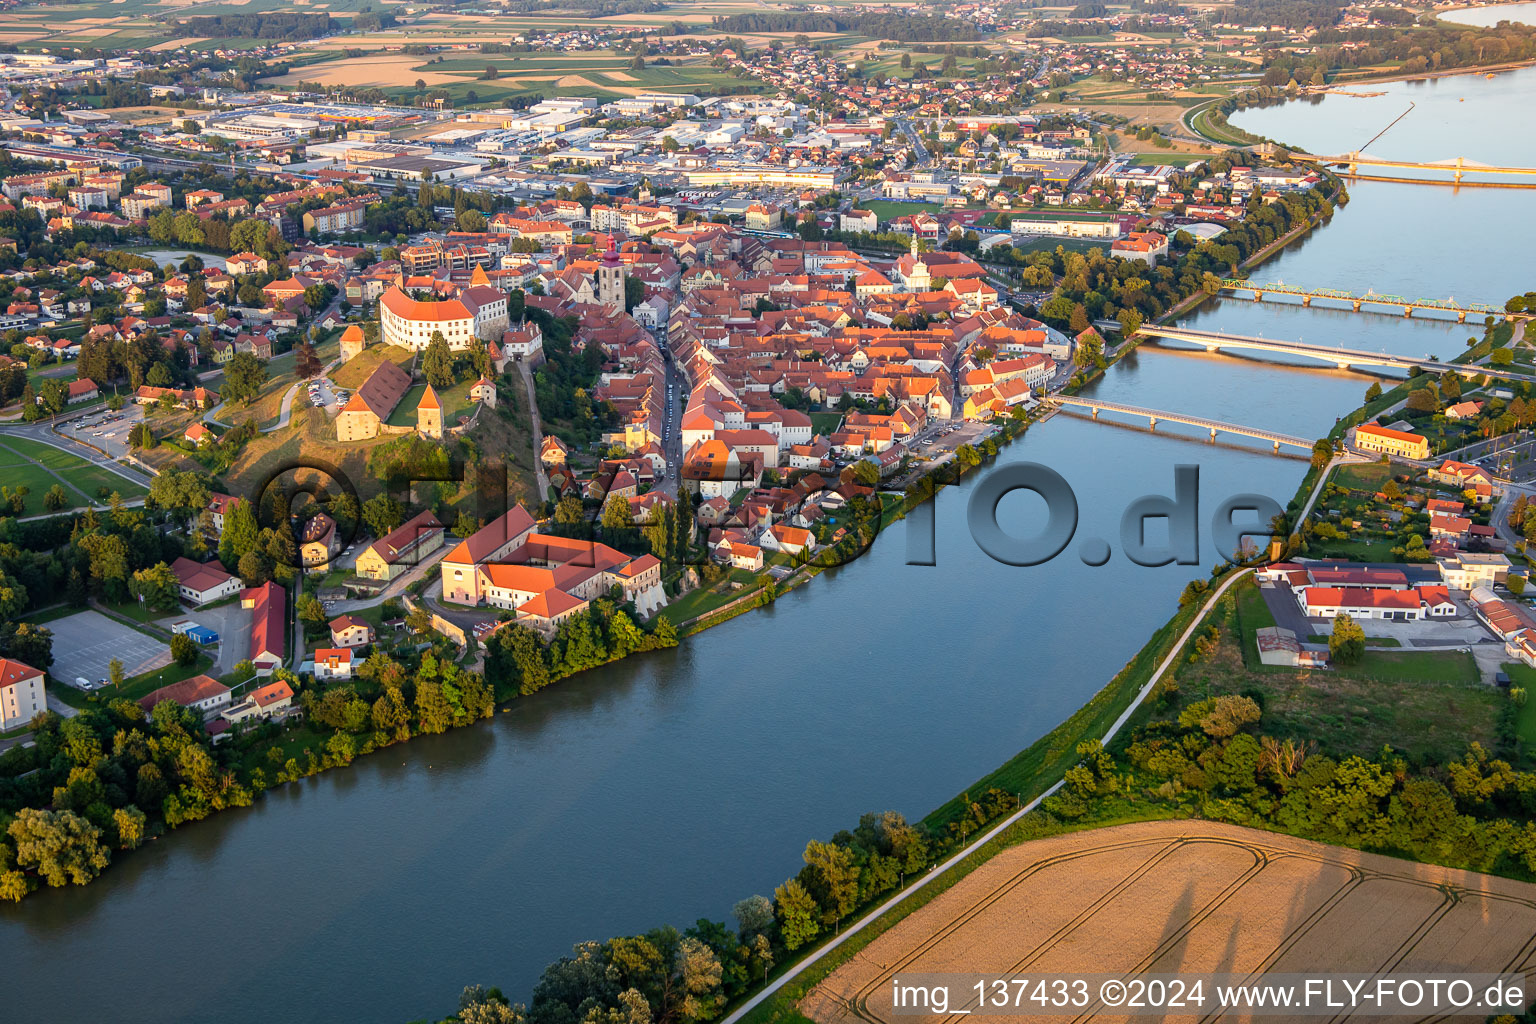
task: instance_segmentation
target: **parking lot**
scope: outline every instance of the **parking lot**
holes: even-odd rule
[[[348,392],[333,385],[326,376],[314,378],[307,386],[306,393],[311,404],[332,414],[339,413],[339,407],[350,397]]]
[[[100,411],[63,424],[59,428],[60,433],[91,445],[105,452],[112,458],[121,458],[129,453],[128,436],[131,429],[143,419],[143,410],[141,406],[129,404],[116,413],[104,408]]]
[[[95,611],[89,610],[47,623],[53,634],[54,663],[50,671],[55,679],[73,685],[78,677],[94,683],[109,678],[109,663],[114,658],[121,660],[126,677],[130,677],[163,667],[172,659],[167,645]]]
[[[174,623],[189,620],[217,632],[220,637],[218,645],[203,649],[217,660],[215,666],[210,674],[220,675],[232,672],[238,662],[248,657],[251,611],[234,602],[180,613],[157,620],[156,625],[169,630]]]

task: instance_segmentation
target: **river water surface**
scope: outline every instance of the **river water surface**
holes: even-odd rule
[[[1202,516],[1236,492],[1265,492],[1285,504],[1306,468],[1302,459],[1058,415],[1006,450],[1001,461],[1034,460],[1056,468],[1075,488],[1082,517],[1079,536],[1110,539],[1117,554],[1101,569],[1084,566],[1073,547],[1050,564],[1025,570],[999,565],[977,550],[963,525],[973,479],[937,500],[937,567],[906,566],[905,524],[896,524],[866,556],[757,611],[660,652],[569,679],[476,727],[416,741],[267,795],[253,807],[188,827],[126,858],[89,887],[44,892],[0,913],[5,1019],[128,1022],[399,1022],[448,1012],[464,983],[496,984],[524,999],[543,966],[578,941],[727,915],[735,899],[772,888],[797,870],[804,841],[853,825],[861,811],[895,808],[916,819],[1054,727],[1102,686],[1173,612],[1181,586],[1216,560],[1202,529],[1204,567],[1138,568],[1119,554],[1118,517],[1135,496],[1170,492],[1176,464],[1200,466]],[[1529,287],[1520,229],[1536,210],[1529,193],[1361,183],[1332,223],[1260,270],[1258,277],[1324,286],[1498,302]],[[1359,402],[1371,378],[1354,373],[1150,347],[1119,364],[1093,390],[1100,397],[1318,437]],[[1459,128],[1448,136],[1405,120],[1387,136],[1397,153],[1534,163],[1530,141],[1474,128],[1532,104],[1536,72],[1388,87],[1431,115],[1450,99]],[[1200,327],[1414,353],[1454,354],[1472,330],[1452,323],[1224,300],[1189,318]],[[1316,152],[1370,137],[1407,104],[1331,98],[1238,115],[1241,126]],[[1001,507],[1002,520],[1027,534],[1033,499],[1013,495]]]

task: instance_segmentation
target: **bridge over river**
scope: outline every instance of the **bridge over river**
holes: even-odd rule
[[[1412,317],[1415,311],[1455,312],[1458,323],[1464,323],[1469,316],[1494,316],[1510,321],[1530,318],[1531,314],[1508,312],[1501,307],[1479,302],[1458,303],[1455,299],[1415,298],[1369,291],[1361,293],[1329,288],[1317,288],[1230,278],[1220,280],[1221,290],[1230,293],[1250,292],[1254,301],[1263,301],[1266,296],[1286,296],[1300,298],[1302,306],[1310,307],[1315,300],[1327,300],[1349,305],[1354,312],[1361,312],[1364,306],[1400,307],[1404,317]]]
[[[1429,356],[1418,358],[1387,353],[1207,331],[1178,327],[1143,325],[1138,333],[1146,336],[1185,342],[1203,346],[1210,353],[1232,348],[1264,351],[1309,357],[1346,369],[1358,367],[1383,367],[1406,370],[1419,367],[1427,371],[1478,374],[1493,378],[1517,381],[1536,381],[1530,374],[1480,364],[1472,365],[1441,361]]]
[[[1070,406],[1089,409],[1093,419],[1097,420],[1100,412],[1110,412],[1148,419],[1150,427],[1154,430],[1160,421],[1189,425],[1209,430],[1213,441],[1219,432],[1255,438],[1272,443],[1277,454],[1283,444],[1309,452],[1313,449],[1314,440],[1269,430],[1202,417],[1088,398],[1058,394],[1050,396],[1046,401],[1057,406]]]

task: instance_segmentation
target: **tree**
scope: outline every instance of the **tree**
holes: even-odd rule
[[[16,863],[21,869],[32,868],[51,886],[60,887],[71,883],[82,885],[90,883],[110,861],[110,854],[100,841],[101,829],[71,811],[50,811],[23,807],[6,830],[16,848]]]
[[[713,1019],[724,1004],[724,996],[721,989],[722,970],[719,957],[708,945],[696,938],[687,935],[678,944],[675,969],[683,996],[680,1008],[680,1018],[687,1023]]]
[[[803,852],[804,867],[797,878],[820,908],[822,925],[832,925],[853,910],[858,896],[858,869],[848,848],[834,844],[811,840]]]
[[[362,517],[375,537],[381,538],[400,526],[404,519],[404,507],[399,501],[386,492],[382,492],[362,504]]]
[[[179,666],[192,666],[197,660],[199,653],[198,644],[187,633],[180,633],[172,636],[169,647],[171,653]]]
[[[121,660],[114,657],[109,662],[108,670],[109,674],[108,678],[114,689],[120,689],[122,684],[125,680],[125,671],[124,666]]]
[[[60,484],[54,483],[43,496],[44,510],[51,512],[57,512],[68,506],[70,502],[66,492]]]
[[[1370,403],[1375,401],[1380,398],[1383,393],[1382,387],[1379,381],[1373,383],[1366,389],[1365,398],[1366,403]]]
[[[1409,394],[1406,403],[1406,408],[1413,411],[1433,413],[1439,411],[1440,403],[1433,385],[1416,389]]]
[[[1347,614],[1341,613],[1336,617],[1329,641],[1330,658],[1337,664],[1351,664],[1359,661],[1364,654],[1365,636],[1362,628]]]
[[[430,386],[441,390],[452,387],[455,382],[452,354],[445,336],[439,331],[433,331],[422,358],[422,370]]]
[[[147,816],[136,806],[130,804],[115,809],[113,813],[113,823],[118,839],[118,848],[126,850],[136,849],[145,840],[147,831]]]
[[[1334,453],[1333,442],[1327,438],[1322,438],[1315,442],[1312,449],[1311,465],[1318,470],[1327,465],[1332,458]]]
[[[774,924],[774,910],[772,901],[762,895],[754,895],[736,903],[733,909],[733,914],[738,924],[738,935],[744,941],[753,936],[766,932]]]
[[[254,548],[243,555],[238,561],[236,571],[247,587],[258,587],[272,579],[273,561],[262,549]]]
[[[572,525],[584,522],[586,518],[584,507],[580,499],[572,495],[566,495],[556,505],[554,516],[554,522],[565,525]]]
[[[135,572],[130,583],[130,594],[151,609],[167,611],[175,610],[179,603],[179,579],[164,561]]]
[[[316,376],[322,371],[322,365],[310,341],[306,339],[297,349],[295,357],[295,374],[300,379],[307,380]]]
[[[817,919],[818,908],[816,902],[800,882],[791,878],[775,889],[776,911],[786,949],[792,951],[814,939],[820,929]]]
[[[247,352],[237,353],[226,365],[224,382],[221,388],[221,396],[224,400],[239,403],[248,402],[257,395],[265,384],[269,376],[266,362]]]
[[[220,561],[227,571],[232,571],[244,555],[256,547],[259,529],[252,504],[244,499],[237,499],[225,514],[223,529],[220,535],[218,552]]]
[[[612,495],[608,499],[603,509],[601,520],[601,524],[605,531],[625,531],[633,529],[634,525],[632,511],[627,499],[620,495]]]

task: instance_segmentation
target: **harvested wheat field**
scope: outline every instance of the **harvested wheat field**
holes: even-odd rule
[[[935,1024],[946,1017],[892,1013],[891,978],[899,974],[982,974],[1044,976],[1067,974],[1237,974],[1461,970],[1536,974],[1536,885],[1384,857],[1219,823],[1175,821],[1132,824],[1027,842],[1003,851],[870,943],[801,1000],[800,1010],[819,1024]],[[1090,1012],[1096,1024],[1132,1019],[1098,1007]],[[991,1020],[1034,1020],[1023,1013]]]
[[[422,56],[397,54],[339,61],[298,68],[286,75],[269,80],[274,85],[293,85],[302,82],[313,82],[326,86],[385,87],[408,85],[420,78],[428,87],[464,81],[464,77],[428,70],[415,70],[426,61]]]

